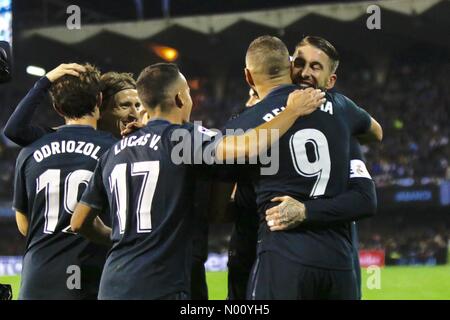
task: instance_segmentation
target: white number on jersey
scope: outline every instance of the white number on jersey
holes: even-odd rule
[[[141,162],[136,162],[131,164],[131,177],[141,176],[143,180],[140,188],[140,192],[136,209],[137,219],[137,233],[144,233],[151,232],[152,228],[151,215],[151,210],[152,202],[158,179],[160,170],[159,161],[145,161]],[[122,163],[115,166],[110,175],[109,180],[111,192],[115,198],[117,209],[116,213],[119,221],[119,229],[121,234],[123,234],[125,230],[128,204],[127,175],[127,163]]]
[[[40,192],[44,190],[45,194],[45,207],[44,216],[45,220],[44,229],[44,233],[53,234],[56,228],[59,219],[60,203],[60,193],[61,169],[48,169],[36,179],[36,195]],[[64,187],[64,208],[67,213],[72,214],[78,201],[78,195],[79,185],[83,183],[87,185],[93,173],[87,170],[77,170],[68,174],[65,180]]]
[[[331,167],[331,163],[327,138],[321,131],[314,129],[304,129],[296,132],[290,139],[290,149],[294,167],[297,173],[305,177],[317,177],[316,181],[310,193],[310,197],[317,197],[325,194],[326,188],[330,177]],[[310,162],[307,155],[306,148],[307,143],[312,147],[315,158],[313,162]]]

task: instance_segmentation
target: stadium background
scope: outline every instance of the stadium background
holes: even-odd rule
[[[104,71],[114,70],[138,73],[145,66],[155,62],[174,59],[190,81],[194,103],[193,120],[202,120],[206,127],[219,127],[234,113],[243,107],[249,91],[243,77],[244,54],[249,42],[258,35],[269,34],[279,36],[291,51],[303,35],[320,35],[330,40],[341,53],[341,64],[338,71],[337,89],[366,109],[381,123],[384,129],[384,140],[381,145],[364,147],[369,170],[377,184],[379,207],[376,217],[359,223],[360,246],[362,265],[377,264],[384,266],[381,271],[381,288],[370,290],[365,284],[369,273],[363,269],[364,299],[450,299],[449,237],[450,233],[450,164],[449,124],[450,96],[448,77],[450,70],[450,0],[400,0],[372,2],[312,1],[167,1],[108,1],[12,0],[0,0],[0,37],[8,37],[8,31],[12,30],[14,66],[14,81],[0,86],[0,128],[4,125],[18,102],[38,78],[26,72],[28,66],[33,65],[48,70],[64,61],[88,61],[96,64]],[[19,149],[2,135],[0,139],[0,283],[14,283],[17,289],[24,242],[16,228],[11,205],[14,165]],[[213,224],[211,228],[209,243],[208,278],[211,298],[224,299],[226,294],[226,253],[231,224]],[[76,3],[81,9],[81,30],[67,30],[67,6]],[[62,124],[47,102],[36,114],[36,123],[55,125]],[[365,24],[369,15],[366,10],[372,3],[381,7],[381,30],[369,30]],[[13,19],[10,30],[7,22],[11,10]]]

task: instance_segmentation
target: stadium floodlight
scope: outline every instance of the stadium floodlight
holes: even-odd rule
[[[44,76],[46,73],[45,69],[42,68],[37,66],[36,66],[31,65],[26,68],[26,71],[28,74],[40,77]]]
[[[174,48],[169,47],[165,46],[156,45],[152,45],[152,49],[154,53],[163,59],[168,62],[172,62],[176,60],[177,59],[179,55],[178,51]]]

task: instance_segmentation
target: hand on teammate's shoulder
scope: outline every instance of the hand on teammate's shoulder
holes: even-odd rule
[[[326,101],[325,96],[325,92],[319,89],[307,88],[308,89],[296,90],[289,94],[286,106],[286,110],[291,110],[295,112],[297,116],[304,116],[309,114],[313,112],[321,105]]]
[[[142,122],[138,121],[133,121],[135,122],[128,123],[125,129],[121,131],[121,136],[124,137],[141,129],[144,125]]]

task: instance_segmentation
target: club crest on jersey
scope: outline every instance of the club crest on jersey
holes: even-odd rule
[[[217,135],[217,132],[210,130],[202,126],[197,126],[197,130],[201,133],[206,135],[210,137],[215,137],[213,136]]]
[[[363,178],[372,179],[369,172],[368,171],[365,164],[362,160],[356,159],[354,159],[350,161],[350,178]]]

